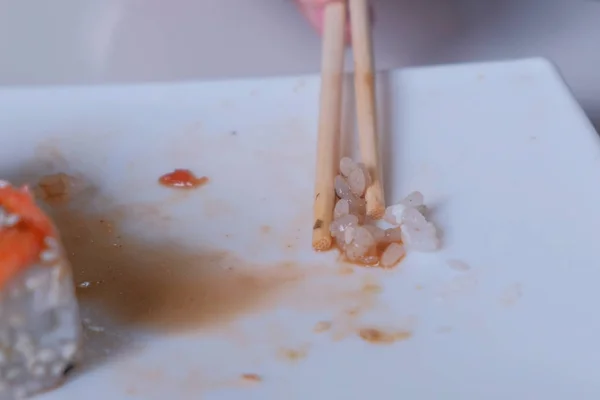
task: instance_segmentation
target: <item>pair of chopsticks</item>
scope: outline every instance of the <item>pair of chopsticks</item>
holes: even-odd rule
[[[354,80],[360,151],[362,160],[370,174],[371,182],[365,193],[367,215],[376,219],[382,218],[385,208],[384,195],[378,145],[374,74],[371,33],[368,0],[340,0],[327,5],[325,10],[322,52],[320,108],[317,154],[313,234],[312,243],[315,250],[328,250],[332,244],[330,229],[336,197],[334,189],[334,179],[338,172],[339,159],[336,159],[341,127],[342,94],[344,70],[345,38],[347,5],[349,5],[355,72]]]

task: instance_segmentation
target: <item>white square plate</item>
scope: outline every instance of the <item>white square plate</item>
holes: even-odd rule
[[[596,305],[600,302],[597,230],[600,225],[600,149],[597,135],[554,68],[543,59],[394,71],[381,76],[379,87],[387,196],[394,202],[414,189],[422,191],[443,234],[443,250],[430,254],[410,253],[395,271],[343,267],[334,253],[313,254],[310,243],[319,80],[318,76],[243,81],[115,86],[18,88],[0,90],[1,169],[4,177],[16,183],[34,182],[44,174],[63,171],[81,178],[85,188],[66,204],[51,207],[73,261],[78,288],[86,330],[86,359],[66,385],[39,399],[344,399],[579,399],[600,397],[598,338],[600,334]],[[209,185],[184,193],[158,186],[157,177],[176,168],[186,168],[210,178]],[[390,344],[368,343],[358,334],[364,328],[376,328],[400,339]]]

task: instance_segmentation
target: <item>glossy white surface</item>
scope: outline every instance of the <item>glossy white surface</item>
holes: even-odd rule
[[[396,71],[382,78],[380,104],[388,197],[394,200],[416,188],[424,193],[444,234],[444,250],[433,254],[410,254],[396,271],[361,270],[340,276],[335,254],[315,254],[310,250],[311,206],[319,78],[315,76],[206,83],[0,90],[0,130],[11,135],[0,149],[0,167],[14,182],[32,180],[43,173],[62,170],[81,175],[98,190],[93,198],[70,204],[68,216],[56,211],[58,223],[73,254],[78,281],[93,281],[81,291],[89,338],[87,368],[61,389],[38,398],[45,400],[104,399],[325,399],[461,399],[598,398],[600,389],[596,374],[600,353],[593,351],[600,333],[597,252],[600,152],[598,137],[554,69],[542,59],[512,62]],[[156,185],[157,176],[179,166],[211,177],[209,185],[184,196]],[[393,332],[408,330],[413,336],[390,345],[369,344],[359,339],[358,329],[375,326]],[[253,385],[239,382],[241,373],[258,373],[264,381]],[[312,327],[320,320],[333,321],[332,331],[316,334]],[[468,271],[456,271],[457,260],[470,266]]]
[[[0,0],[0,84],[97,83],[124,81],[204,79],[312,73],[319,71],[320,42],[298,15],[292,0],[102,0],[56,0],[49,2],[30,0]],[[422,65],[543,56],[556,63],[590,117],[600,122],[600,82],[596,73],[600,60],[597,44],[600,40],[600,2],[591,0],[421,0],[373,0],[375,12],[375,52],[378,66],[383,69]]]

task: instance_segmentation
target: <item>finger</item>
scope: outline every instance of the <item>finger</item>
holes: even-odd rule
[[[302,13],[307,19],[312,26],[321,34],[323,30],[324,10],[327,3],[331,2],[331,0],[297,0],[297,4],[298,4]]]
[[[317,30],[319,34],[322,34],[324,23],[324,11],[327,4],[346,0],[296,0],[300,7],[301,11],[313,27]],[[350,35],[349,17],[346,24],[345,42],[350,44],[351,33]]]

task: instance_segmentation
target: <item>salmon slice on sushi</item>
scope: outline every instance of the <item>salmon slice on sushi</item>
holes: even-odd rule
[[[0,400],[7,400],[23,398],[51,389],[61,384],[67,372],[72,369],[79,355],[82,332],[71,269],[63,250],[58,232],[53,223],[38,206],[27,187],[17,188],[0,180]]]

